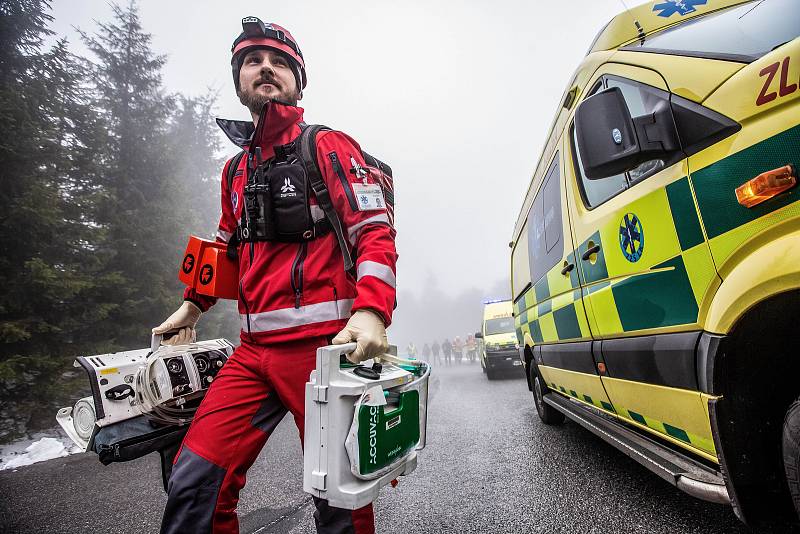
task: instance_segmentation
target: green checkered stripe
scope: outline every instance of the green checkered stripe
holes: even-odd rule
[[[724,158],[709,166],[692,173],[698,203],[709,239],[713,239],[800,200],[800,189],[796,188],[787,191],[767,202],[748,208],[739,204],[733,190],[766,170],[781,167],[791,162],[798,164],[800,157],[800,124],[766,139],[748,148]]]
[[[577,272],[577,266],[566,276],[561,274],[563,262],[559,262],[526,291],[514,304],[515,325],[520,339],[527,332],[535,343],[570,341],[589,338],[590,333],[582,306],[580,287]],[[575,264],[574,253],[565,258],[570,263]]]
[[[616,413],[614,407],[610,404],[604,401],[599,401],[592,398],[591,396],[577,392],[573,389],[568,389],[553,382],[549,383],[550,388],[572,397],[576,399],[592,405],[602,410],[613,413]]]
[[[582,243],[575,254],[570,254],[565,260],[577,266],[566,276],[561,274],[563,262],[557,264],[526,291],[514,304],[515,323],[519,340],[527,333],[535,343],[572,341],[591,338],[582,303],[578,302],[581,297],[578,267],[584,271],[587,295],[602,291],[612,291],[615,308],[603,309],[600,301],[594,303],[596,313],[618,315],[622,333],[694,323],[698,319],[699,303],[711,280],[713,267],[696,210],[688,177],[683,177],[670,184],[664,190],[654,191],[652,195],[666,195],[677,240],[680,246],[680,253],[651,267],[662,272],[610,279],[608,270],[605,255],[609,251],[618,252],[619,242],[606,243],[602,241],[600,231],[596,232]],[[601,245],[595,264],[575,260],[587,250],[589,241]],[[659,243],[648,242],[648,247],[660,247]],[[658,303],[659,310],[652,310],[653,303]]]
[[[555,390],[608,412],[628,417],[639,424],[676,439],[698,449],[712,452],[716,449],[711,441],[691,433],[674,425],[644,416],[636,412],[621,407],[618,412],[614,406],[604,401],[597,401],[590,396],[551,382],[549,385],[551,389]]]
[[[674,425],[645,416],[631,410],[620,407],[619,413],[628,415],[630,419],[644,426],[671,437],[698,449],[708,451],[713,453],[716,450],[712,441],[696,435]]]
[[[593,302],[595,314],[608,314],[616,311],[623,332],[627,332],[696,323],[699,309],[698,304],[714,276],[713,267],[695,206],[688,178],[684,177],[670,184],[663,190],[657,190],[651,195],[666,195],[675,231],[680,248],[680,253],[660,263],[651,265],[650,269],[663,269],[665,271],[607,280],[611,276],[620,274],[607,272],[606,252],[618,253],[619,245],[615,238],[610,244],[603,241],[600,232],[596,232],[578,247],[577,255],[581,256],[588,248],[588,242],[602,245],[595,264],[581,262],[589,295],[602,291],[611,290],[616,309],[603,309],[600,301]],[[648,242],[646,246],[659,247],[659,243]]]

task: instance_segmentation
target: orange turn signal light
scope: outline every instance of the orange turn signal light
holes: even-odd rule
[[[797,182],[797,172],[795,166],[790,164],[779,168],[762,173],[739,187],[735,190],[737,199],[740,204],[748,208],[757,205],[795,186]]]

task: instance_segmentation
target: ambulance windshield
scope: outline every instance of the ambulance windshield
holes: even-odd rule
[[[792,40],[800,35],[800,12],[796,0],[756,0],[715,13],[695,18],[647,37],[643,44],[638,43],[623,47],[627,50],[693,56],[745,62],[752,62],[775,48]]]
[[[486,335],[492,335],[506,333],[514,333],[514,320],[510,317],[506,317],[504,318],[498,318],[488,319],[486,322],[486,329],[485,331]]]

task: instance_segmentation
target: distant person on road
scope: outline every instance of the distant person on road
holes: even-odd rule
[[[474,335],[470,334],[467,337],[466,345],[468,360],[471,363],[475,361],[477,352],[477,343]]]
[[[463,348],[464,346],[460,336],[456,336],[453,342],[453,347],[454,359],[460,365],[463,354]]]
[[[442,343],[442,349],[444,356],[445,365],[447,366],[451,365],[451,361],[452,347],[451,343],[446,337]]]
[[[427,362],[430,361],[431,350],[429,345],[426,342],[423,346],[422,351],[422,356],[423,360]]]
[[[416,358],[417,356],[417,349],[412,340],[411,342],[409,342],[406,348],[406,352],[409,357]]]
[[[440,354],[441,347],[438,342],[434,340],[434,341],[431,348],[433,357],[433,362],[431,362],[435,365],[441,365]]]

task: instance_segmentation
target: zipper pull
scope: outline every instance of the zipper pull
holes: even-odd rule
[[[299,309],[300,307],[301,292],[298,288],[295,292],[295,309]]]
[[[350,160],[352,167],[350,172],[356,175],[357,178],[362,180],[364,185],[368,185],[367,178],[368,173],[355,159],[351,154]]]

